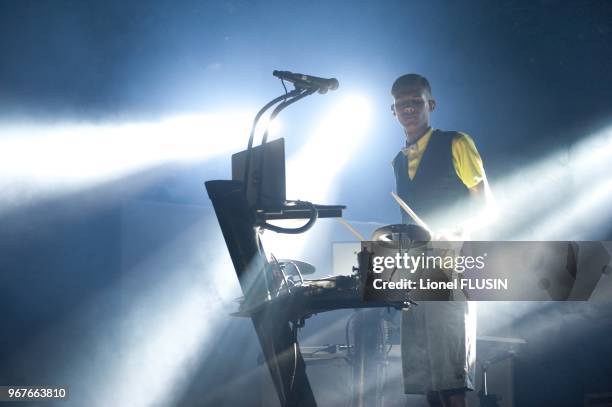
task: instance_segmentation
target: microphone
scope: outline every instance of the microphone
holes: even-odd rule
[[[336,90],[340,84],[336,78],[331,78],[329,79],[289,72],[290,71],[280,71],[274,70],[272,75],[284,80],[285,80],[294,84],[296,88],[309,89],[316,89],[319,93],[323,94],[330,90]]]

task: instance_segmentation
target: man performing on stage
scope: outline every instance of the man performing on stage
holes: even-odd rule
[[[481,158],[472,139],[464,133],[436,130],[430,126],[430,115],[436,107],[428,80],[419,74],[408,74],[400,77],[394,82],[391,92],[394,99],[392,110],[404,130],[406,142],[404,147],[393,160],[397,193],[432,230],[437,232],[447,230],[443,238],[450,240],[465,240],[465,229],[475,225],[475,219],[481,218],[487,203],[488,188]],[[423,302],[402,314],[402,363],[404,379],[404,391],[408,394],[426,394],[430,406],[466,406],[466,391],[474,389],[476,333],[475,312],[474,305],[466,301]],[[402,213],[404,223],[414,223],[406,214]]]

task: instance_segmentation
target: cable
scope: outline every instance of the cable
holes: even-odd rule
[[[303,225],[297,228],[286,228],[274,225],[269,224],[264,221],[258,222],[256,225],[268,230],[270,230],[278,233],[291,234],[299,234],[304,232],[310,229],[314,224],[318,218],[318,211],[316,207],[312,203],[304,201],[288,201],[296,203],[296,207],[301,205],[311,210],[311,214],[309,220]]]
[[[304,90],[295,89],[285,96],[283,102],[279,103],[272,112],[269,117],[268,123],[270,123],[277,117],[280,112],[290,105],[302,99],[307,96],[311,95],[316,92],[316,89]],[[269,128],[266,129],[262,137],[261,145],[263,145],[267,142],[267,138],[269,133]]]
[[[280,78],[282,85],[285,91],[285,95],[289,94],[288,93],[284,79]]]

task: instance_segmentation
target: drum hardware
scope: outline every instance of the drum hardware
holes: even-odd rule
[[[426,229],[417,225],[409,224],[392,224],[376,229],[373,234],[372,239],[373,241],[386,242],[398,242],[403,243],[402,247],[407,244],[407,248],[414,248],[423,246],[432,240],[430,232]]]
[[[494,394],[489,394],[487,386],[487,376],[488,364],[482,364],[482,387],[478,394],[479,403],[479,407],[501,407],[498,403],[502,398]]]
[[[499,401],[503,399],[501,397],[489,392],[487,380],[487,376],[489,367],[494,364],[502,361],[507,359],[511,359],[516,357],[516,352],[512,350],[509,350],[493,358],[488,360],[481,364],[482,370],[481,390],[478,392],[479,406],[482,407],[500,407]]]
[[[285,271],[287,269],[291,272],[293,271],[301,275],[307,275],[314,274],[316,270],[314,266],[308,263],[302,261],[290,259],[278,259],[278,261]]]

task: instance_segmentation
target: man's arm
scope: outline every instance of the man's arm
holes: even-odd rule
[[[495,221],[497,214],[492,193],[491,193],[484,170],[482,159],[473,141],[467,134],[461,133],[453,140],[452,148],[453,162],[457,174],[468,190],[474,204],[477,210],[474,212],[462,223],[461,228],[467,235],[473,231],[485,228]]]
[[[472,194],[472,189],[486,180],[484,168],[482,159],[476,147],[474,142],[470,136],[464,133],[460,133],[452,140],[452,158],[455,171],[458,177],[469,190]]]

